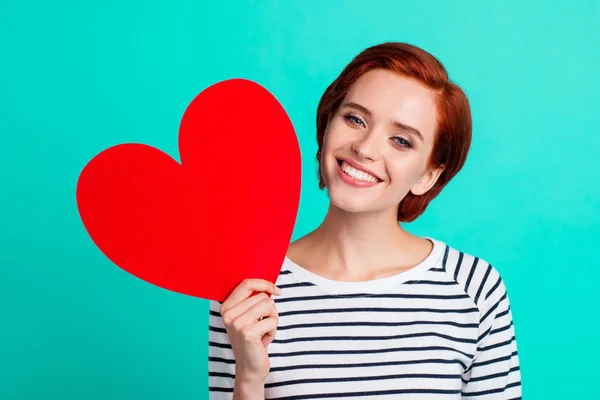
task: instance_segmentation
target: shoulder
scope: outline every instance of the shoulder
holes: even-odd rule
[[[506,297],[506,288],[499,271],[491,262],[477,255],[465,252],[450,246],[444,243],[445,250],[442,262],[443,268],[471,299],[480,310],[488,308],[490,303],[495,303]]]

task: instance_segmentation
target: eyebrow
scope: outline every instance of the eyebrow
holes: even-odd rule
[[[413,134],[419,138],[424,143],[424,138],[421,132],[417,129],[408,125],[392,120],[392,124],[400,129],[407,131]],[[341,106],[342,108],[347,107],[356,109],[362,112],[368,116],[372,116],[372,112],[365,107],[357,103],[353,102],[348,102]]]

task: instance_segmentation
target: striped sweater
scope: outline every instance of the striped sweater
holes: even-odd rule
[[[265,399],[379,399],[521,399],[521,381],[517,348],[509,300],[504,284],[496,269],[482,259],[461,252],[440,241],[429,238],[434,244],[433,250],[423,262],[407,271],[390,277],[362,282],[343,282],[330,280],[310,272],[286,258],[276,284],[284,291],[281,296],[274,297],[279,315],[279,325],[275,339],[268,347],[271,368],[265,384]],[[232,399],[236,367],[234,355],[219,312],[221,303],[210,300],[209,333],[209,390],[211,399]]]

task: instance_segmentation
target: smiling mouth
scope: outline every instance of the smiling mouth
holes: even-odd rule
[[[382,182],[382,180],[366,172],[357,169],[353,167],[349,164],[342,160],[337,159],[338,164],[343,172],[344,173],[351,178],[360,182],[366,182],[375,183]]]

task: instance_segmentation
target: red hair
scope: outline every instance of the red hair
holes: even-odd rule
[[[328,125],[350,88],[358,78],[368,71],[375,69],[385,69],[416,80],[430,89],[435,96],[438,114],[438,118],[434,134],[435,142],[428,164],[431,168],[444,167],[443,171],[434,185],[429,191],[421,195],[415,195],[410,191],[400,203],[398,211],[398,221],[411,222],[423,213],[428,205],[441,191],[446,184],[458,173],[465,163],[471,142],[472,122],[469,101],[461,88],[449,80],[445,67],[431,54],[413,45],[396,42],[388,42],[366,48],[352,60],[335,80],[327,87],[318,105],[316,123],[318,149],[317,153],[319,186],[322,190],[325,187],[320,162],[324,136]]]

